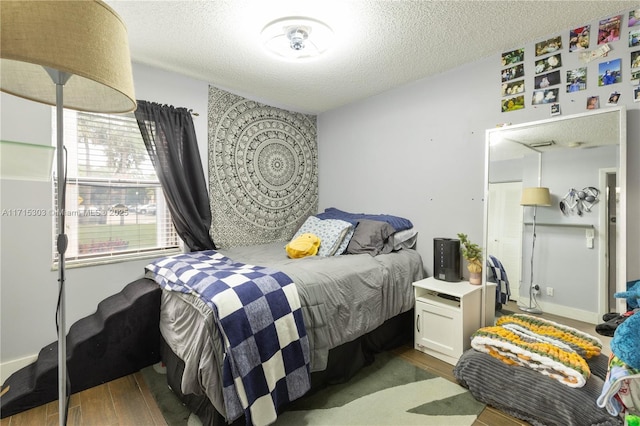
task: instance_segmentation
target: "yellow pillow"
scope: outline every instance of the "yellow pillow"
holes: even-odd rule
[[[290,258],[301,258],[309,256],[313,256],[317,254],[320,244],[320,238],[314,234],[308,233],[304,233],[289,242],[285,247],[287,253]]]

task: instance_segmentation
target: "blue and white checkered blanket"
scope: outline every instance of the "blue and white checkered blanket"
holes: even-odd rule
[[[269,268],[238,263],[213,250],[166,257],[153,262],[146,267],[154,276],[157,283],[166,290],[195,294],[212,308],[216,322],[224,339],[225,351],[223,366],[223,394],[229,423],[245,413],[247,424],[266,425],[275,422],[279,407],[304,395],[310,388],[309,363],[309,341],[303,321],[298,293],[295,285],[286,274]]]

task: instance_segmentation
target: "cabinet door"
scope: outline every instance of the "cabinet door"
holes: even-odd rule
[[[447,306],[428,303],[418,300],[416,303],[416,334],[415,332],[416,345],[452,357],[458,357],[461,352],[462,339],[460,325],[461,327],[461,310]]]

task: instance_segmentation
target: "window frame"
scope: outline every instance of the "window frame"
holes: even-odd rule
[[[167,207],[159,180],[150,160],[133,114],[108,114],[81,112],[64,109],[66,182],[65,230],[69,243],[65,255],[65,267],[71,268],[106,264],[152,258],[183,252],[183,243],[177,234]],[[109,168],[114,160],[107,161],[105,151],[119,152],[112,146],[122,146],[129,160],[134,150],[137,161],[132,161],[136,166],[126,169],[138,175],[133,177],[111,172]],[[58,269],[59,255],[56,246],[59,216],[57,209],[57,177],[52,182],[52,222],[53,228],[52,269]],[[107,204],[95,206],[82,206],[84,200],[81,195],[88,191],[93,194],[96,187],[109,188],[97,191],[103,203],[107,200]],[[85,125],[89,134],[100,140],[104,148],[100,149],[96,141],[85,142],[81,155],[79,129]],[[108,233],[109,239],[81,243],[83,231],[98,233],[97,238],[106,238],[102,231]],[[155,202],[155,213],[147,215],[141,212],[141,207],[152,203],[140,204],[141,200]],[[86,163],[97,162],[100,171],[86,171],[80,157],[87,158]],[[52,108],[52,145],[56,146],[56,131],[55,108]],[[120,233],[132,231],[132,239],[126,241],[116,235],[115,241],[112,232]],[[134,204],[129,206],[122,202],[113,202],[116,198],[121,201],[130,199],[135,189]],[[142,148],[127,144],[136,142],[132,138],[139,138]],[[129,229],[118,229],[118,225],[128,225]],[[108,229],[100,230],[101,225],[107,225]],[[54,175],[57,175],[57,165],[54,165]],[[127,248],[123,249],[121,244],[126,244]],[[105,250],[103,244],[111,248]],[[150,221],[150,215],[156,218]],[[134,247],[129,248],[130,241]],[[120,127],[118,123],[127,125]]]

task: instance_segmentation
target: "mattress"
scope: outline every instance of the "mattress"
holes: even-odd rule
[[[288,259],[282,242],[263,245],[237,248],[218,251],[235,261],[253,265],[267,266],[282,271],[292,279],[298,290],[311,350],[310,372],[321,371],[326,368],[329,350],[374,330],[387,320],[413,308],[414,298],[412,283],[425,277],[421,256],[413,249],[405,249],[375,256],[365,254],[324,257],[315,256],[298,259]],[[175,354],[185,362],[185,368],[181,385],[183,393],[205,394],[219,412],[224,416],[225,412],[220,383],[223,348],[219,333],[214,324],[213,313],[207,305],[195,296],[163,290],[160,323],[160,330],[165,341]]]

